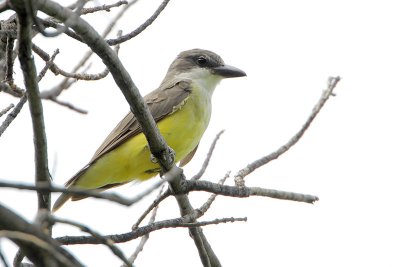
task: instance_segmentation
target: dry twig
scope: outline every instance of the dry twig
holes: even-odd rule
[[[328,80],[328,89],[324,90],[319,100],[313,109],[311,113],[306,121],[299,131],[285,144],[275,151],[266,156],[259,159],[249,164],[244,168],[237,172],[235,176],[235,184],[240,187],[243,187],[245,183],[243,178],[248,175],[255,170],[271,161],[276,159],[291,148],[291,147],[297,143],[311,124],[328,99],[333,95],[333,91],[340,80],[340,77],[330,77]]]

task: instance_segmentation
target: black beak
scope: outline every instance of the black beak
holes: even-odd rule
[[[224,66],[220,66],[212,68],[212,72],[215,74],[220,76],[224,78],[230,78],[247,76],[245,72],[235,67],[228,65],[222,65]]]

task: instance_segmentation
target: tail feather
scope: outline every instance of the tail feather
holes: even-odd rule
[[[62,193],[58,199],[56,201],[53,206],[52,211],[53,212],[55,212],[64,205],[64,203],[68,201],[71,197],[71,195],[67,193]]]

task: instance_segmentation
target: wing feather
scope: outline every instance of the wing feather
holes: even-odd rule
[[[174,107],[178,106],[190,95],[190,82],[186,80],[175,82],[170,86],[161,87],[154,91],[144,97],[145,102],[148,106],[151,114],[156,122],[161,120],[174,111]],[[107,137],[100,147],[97,150],[89,163],[89,165],[93,163],[102,156],[119,146],[132,137],[142,132],[139,124],[134,114],[130,111],[112,131]]]

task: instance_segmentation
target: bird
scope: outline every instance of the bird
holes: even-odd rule
[[[193,158],[202,137],[209,123],[212,109],[211,100],[214,90],[222,79],[247,76],[245,72],[238,68],[225,64],[221,57],[212,51],[200,49],[191,49],[180,53],[172,63],[159,87],[145,96],[144,99],[161,133],[168,145],[175,153],[175,163],[180,162],[181,168]],[[130,111],[110,133],[94,154],[88,164],[81,169],[65,183],[66,188],[75,188],[102,191],[134,181],[144,181],[157,175],[160,171],[160,167],[152,158],[146,139],[134,114]],[[53,212],[58,210],[62,205],[70,199],[74,201],[83,199],[85,196],[72,195],[64,191],[53,205]]]

